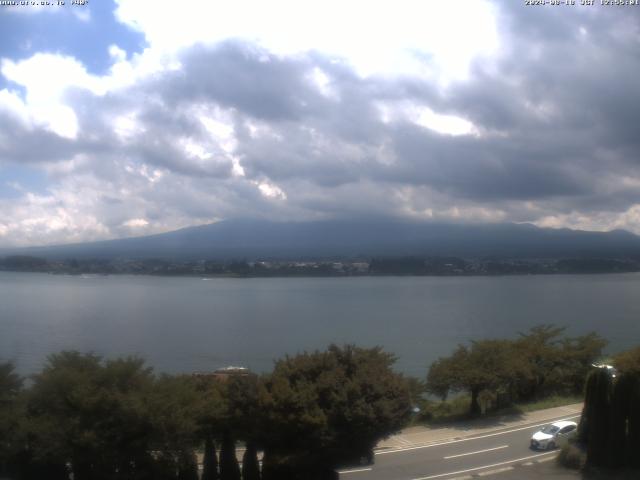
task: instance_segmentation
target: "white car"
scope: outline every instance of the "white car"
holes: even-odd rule
[[[537,449],[550,450],[563,445],[571,438],[575,437],[577,433],[577,423],[570,421],[558,421],[546,426],[532,436],[530,444],[532,448]]]

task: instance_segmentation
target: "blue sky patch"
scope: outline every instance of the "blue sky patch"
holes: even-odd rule
[[[144,35],[131,29],[117,21],[114,15],[115,3],[111,0],[100,0],[83,6],[73,5],[67,0],[65,6],[50,6],[51,10],[30,14],[10,12],[0,10],[0,58],[7,58],[16,61],[28,58],[39,52],[62,54],[74,57],[84,64],[88,72],[97,75],[105,75],[113,61],[108,52],[109,45],[115,44],[126,52],[128,56],[142,51],[146,45]],[[84,20],[74,13],[74,8],[76,13],[88,12],[88,19]],[[0,75],[0,88],[6,88],[7,81]]]
[[[0,167],[0,198],[19,198],[27,192],[38,194],[46,194],[48,183],[46,174],[41,171],[18,165]]]

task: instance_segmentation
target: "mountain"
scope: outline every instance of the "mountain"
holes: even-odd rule
[[[273,222],[261,220],[229,220],[150,236],[77,244],[29,248],[0,252],[2,255],[17,254],[45,257],[50,259],[89,258],[115,259],[160,258],[177,260],[200,259],[226,260],[233,259],[310,259],[383,256],[452,256],[469,257],[532,258],[600,257],[615,258],[640,256],[640,237],[625,231],[595,232],[564,229],[546,229],[527,224],[462,224],[402,221],[395,219],[334,220],[305,222]]]

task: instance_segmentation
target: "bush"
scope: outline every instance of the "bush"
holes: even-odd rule
[[[420,420],[427,421],[433,423],[454,421],[468,418],[469,414],[469,405],[471,400],[469,395],[459,395],[444,401],[432,402],[428,402],[422,405],[422,410],[420,414]]]
[[[584,468],[586,461],[586,455],[577,445],[569,443],[563,446],[557,458],[557,461],[559,465],[569,469],[580,470]]]

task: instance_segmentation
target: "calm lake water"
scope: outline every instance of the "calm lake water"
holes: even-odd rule
[[[139,354],[159,371],[182,372],[209,370],[228,365],[244,365],[258,372],[271,370],[274,358],[306,350],[322,349],[332,342],[353,342],[360,346],[380,345],[398,356],[397,370],[424,377],[431,362],[440,356],[448,355],[458,343],[481,338],[513,337],[537,324],[552,323],[567,327],[567,334],[576,335],[596,331],[610,341],[608,351],[616,351],[640,344],[640,274],[473,277],[391,277],[240,279],[173,278],[141,276],[57,276],[44,274],[0,272],[0,359],[13,359],[22,373],[38,371],[48,354],[65,349],[91,351],[106,356]]]

